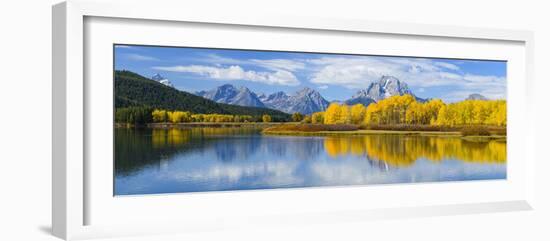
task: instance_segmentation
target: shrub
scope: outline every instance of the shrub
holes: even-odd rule
[[[324,122],[324,112],[317,112],[312,114],[311,119],[313,124],[323,124]]]
[[[291,117],[292,121],[297,122],[303,121],[302,120],[304,117],[304,115],[298,112],[294,112],[296,113],[293,113]]]
[[[265,122],[271,122],[272,120],[271,116],[266,114],[262,116],[262,121]]]
[[[487,127],[477,126],[468,126],[462,128],[461,133],[464,136],[490,136],[491,134]]]

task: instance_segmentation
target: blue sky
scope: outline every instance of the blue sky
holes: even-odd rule
[[[158,73],[170,80],[176,88],[190,92],[209,90],[227,83],[237,86],[245,86],[255,92],[268,94],[278,91],[284,91],[290,94],[306,87],[316,89],[328,100],[346,100],[359,90],[367,88],[369,84],[384,75],[392,75],[405,82],[417,96],[424,98],[440,98],[447,102],[459,101],[474,93],[479,93],[491,99],[506,99],[506,62],[500,61],[461,60],[426,58],[397,57],[287,52],[168,47],[125,45],[115,45],[115,70],[129,70],[148,77]]]

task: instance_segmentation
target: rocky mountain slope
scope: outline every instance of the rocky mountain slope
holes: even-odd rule
[[[236,88],[234,85],[226,84],[209,91],[202,91],[196,92],[196,95],[215,101],[219,103],[229,104],[242,106],[259,107],[265,107],[264,103],[259,99],[257,95],[245,87]]]
[[[287,113],[299,112],[303,114],[309,114],[320,111],[324,111],[330,103],[317,91],[306,87],[290,95],[282,91],[280,91],[267,95],[263,93],[258,95],[244,87],[237,88],[229,84],[225,84],[213,90],[196,92],[196,94],[205,98],[221,103],[231,104],[244,106],[265,107],[281,111]],[[348,105],[361,104],[367,106],[392,96],[409,94],[415,97],[417,101],[424,102],[428,100],[416,96],[405,82],[401,81],[393,76],[383,76],[377,81],[373,82],[365,89],[360,90],[349,99],[340,102]],[[472,94],[468,99],[487,99],[478,94]]]
[[[406,83],[401,81],[395,77],[391,76],[382,76],[378,81],[370,84],[368,88],[358,91],[352,98],[345,101],[346,104],[351,105],[359,103],[363,104],[366,106],[384,99],[392,96],[409,94],[415,97],[418,101],[423,102],[427,100],[418,97],[414,95]]]

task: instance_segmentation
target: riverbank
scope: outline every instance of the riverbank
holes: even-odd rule
[[[429,131],[402,131],[380,130],[366,130],[344,131],[325,131],[311,132],[289,131],[267,131],[263,130],[262,134],[267,135],[292,136],[351,136],[374,135],[389,135],[412,136],[441,137],[462,138],[471,141],[479,141],[496,140],[505,141],[507,137],[502,135],[479,136],[465,136],[460,132],[451,132]]]
[[[462,138],[471,141],[502,140],[506,141],[506,127],[484,126],[467,126],[463,127],[457,126],[452,127],[446,126],[438,126],[398,125],[376,126],[364,126],[345,124],[306,124],[295,122],[188,122],[184,123],[150,123],[138,126],[122,123],[116,123],[114,128],[142,128],[165,129],[179,128],[183,129],[188,128],[199,128],[203,127],[216,128],[257,128],[262,129],[262,134],[267,135],[306,136],[349,136],[372,135],[391,135],[414,136],[429,136]]]
[[[149,123],[137,126],[132,124],[122,123],[115,123],[115,128],[176,128],[181,128],[204,127],[242,127],[263,128],[267,128],[273,126],[285,124],[289,124],[289,122],[284,122],[286,123],[280,122],[194,122],[176,123],[172,123],[166,122],[168,123]]]
[[[415,136],[428,136],[451,137],[458,137],[473,141],[493,140],[506,140],[506,127],[446,127],[424,126],[388,126],[385,128],[381,126],[369,127],[363,127],[355,125],[324,125],[302,124],[288,124],[269,127],[263,130],[261,134],[270,135],[307,136],[345,136],[368,135],[392,135]]]

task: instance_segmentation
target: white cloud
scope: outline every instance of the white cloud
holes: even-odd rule
[[[271,69],[274,70],[283,70],[294,71],[298,70],[303,69],[305,68],[305,64],[303,62],[291,60],[289,59],[274,59],[266,60],[252,59],[251,62],[259,65],[265,68]]]
[[[307,62],[317,67],[317,71],[313,73],[310,80],[312,83],[326,85],[340,85],[351,89],[366,88],[371,82],[376,81],[383,75],[392,75],[405,82],[410,86],[423,89],[440,86],[451,86],[457,90],[454,91],[467,91],[469,94],[478,92],[485,95],[490,98],[505,98],[506,77],[483,75],[463,74],[459,66],[435,59],[435,60],[419,58],[395,58],[373,57],[353,57],[327,57],[309,60]]]
[[[505,78],[501,77],[493,76],[484,76],[467,74],[464,77],[465,80],[472,82],[479,83],[483,83],[500,82],[505,81]]]
[[[435,62],[435,63],[437,66],[453,70],[459,70],[460,68],[456,65],[444,62]]]
[[[278,70],[271,72],[246,71],[241,67],[237,65],[232,65],[228,67],[216,67],[201,65],[189,65],[186,66],[152,67],[157,70],[159,70],[175,72],[190,73],[196,74],[217,80],[243,80],[255,82],[259,82],[272,85],[280,85],[295,86],[300,84],[300,83],[293,73],[285,70]]]
[[[341,86],[351,89],[359,89],[366,88],[371,83],[378,80],[384,75],[392,75],[405,82],[411,87],[425,93],[433,94],[430,90],[434,87],[451,87],[452,91],[457,92],[456,97],[450,97],[440,96],[445,100],[452,100],[462,94],[458,91],[483,94],[490,98],[505,98],[506,78],[501,76],[479,75],[470,74],[462,70],[459,61],[451,63],[440,59],[389,57],[328,55],[320,58],[297,58],[285,59],[281,58],[269,59],[235,59],[214,54],[210,54],[194,60],[205,64],[167,67],[155,67],[160,70],[192,73],[218,80],[244,80],[276,85],[298,86],[300,82],[296,76],[306,76],[311,83],[316,84],[318,89],[326,89],[333,85]],[[442,93],[452,93],[447,90]]]
[[[301,60],[283,59],[247,59],[243,60],[231,58],[223,57],[215,54],[211,54],[201,60],[203,61],[212,64],[219,64],[242,65],[251,65],[261,67],[272,70],[281,70],[294,71],[306,68],[305,67],[305,63]]]
[[[324,84],[341,85],[352,89],[357,88],[363,88],[373,81],[379,79],[382,75],[386,75],[392,73],[397,73],[399,65],[380,61],[374,58],[356,58],[358,57],[344,58],[340,57],[334,58],[325,57],[325,58],[310,60],[309,63],[316,65],[319,70],[313,74],[313,76],[310,81],[317,84]]]
[[[154,57],[148,56],[137,54],[128,54],[124,55],[127,59],[135,61],[157,61],[160,60]]]

